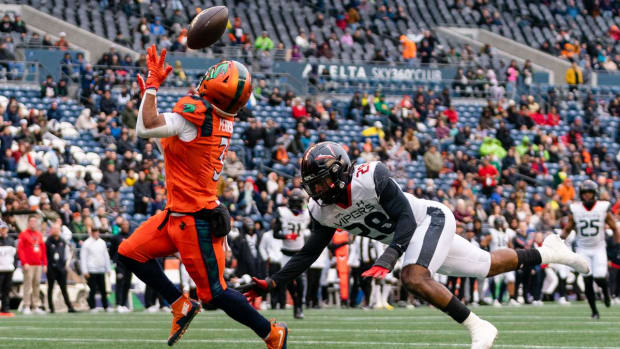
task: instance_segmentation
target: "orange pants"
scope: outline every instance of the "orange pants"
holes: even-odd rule
[[[187,270],[197,287],[198,298],[203,302],[207,303],[220,294],[227,288],[223,276],[225,265],[224,237],[214,237],[210,231],[209,222],[188,215],[182,216],[169,215],[167,223],[162,224],[166,218],[167,211],[163,211],[143,222],[129,238],[123,241],[119,247],[118,253],[142,263],[155,258],[170,256],[178,251]]]

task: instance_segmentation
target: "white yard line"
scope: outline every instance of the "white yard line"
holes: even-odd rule
[[[465,328],[461,331],[449,329],[425,330],[413,329],[409,330],[405,329],[345,329],[323,328],[293,328],[291,328],[291,333],[304,332],[343,333],[353,333],[390,334],[424,334],[461,335],[466,334]],[[0,326],[0,331],[11,331],[32,330],[41,331],[45,330],[58,331],[77,331],[122,332],[150,331],[157,332],[166,332],[168,328],[160,327],[137,327],[133,328],[121,327],[62,327],[27,326],[13,327],[6,327]],[[562,334],[593,334],[616,333],[619,328],[613,327],[603,329],[587,330],[581,330],[577,332],[573,330],[553,330],[549,329],[531,330],[499,330],[500,334],[516,334],[539,333]],[[245,328],[204,328],[198,327],[192,332],[229,332],[250,333],[250,330]],[[296,335],[295,338],[300,338]]]
[[[446,347],[465,348],[470,347],[470,343],[401,343],[397,342],[341,341],[329,341],[311,340],[305,341],[291,340],[287,343],[298,345],[330,345],[364,347],[375,347],[379,346],[398,347]],[[166,340],[140,339],[126,338],[105,339],[99,338],[94,339],[74,338],[31,337],[0,337],[0,340],[7,341],[54,342],[78,343],[166,343]],[[618,347],[588,346],[544,346],[536,345],[532,346],[518,345],[509,345],[495,344],[494,347],[499,348],[521,348],[544,349],[618,349]],[[227,344],[232,341],[228,339],[183,339],[183,343],[212,343]],[[247,344],[258,343],[262,343],[258,340],[253,340],[235,339],[234,342]]]

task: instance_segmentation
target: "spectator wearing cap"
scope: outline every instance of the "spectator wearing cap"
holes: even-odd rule
[[[365,137],[371,137],[376,136],[380,140],[384,139],[385,137],[385,133],[383,130],[383,125],[380,121],[376,121],[372,127],[369,127],[363,130],[361,134]]]
[[[60,236],[61,232],[61,221],[59,220],[50,225],[49,236],[45,243],[48,263],[47,276],[48,290],[47,294],[48,300],[48,307],[51,314],[55,312],[53,297],[53,292],[54,284],[57,282],[59,286],[65,303],[70,313],[75,312],[68,296],[66,283],[67,281],[67,269],[69,265],[71,253],[70,248],[66,241]]]
[[[64,32],[60,32],[59,35],[59,40],[53,45],[64,51],[69,49],[69,43],[66,37],[66,33]]]
[[[74,235],[81,236],[85,236],[87,232],[80,212],[74,212],[73,215],[71,225],[71,231],[72,231]]]
[[[39,289],[41,281],[41,273],[47,271],[47,264],[46,247],[44,242],[42,233],[38,230],[39,222],[36,216],[32,215],[28,217],[28,228],[20,233],[18,239],[17,251],[22,267],[24,276],[23,287],[23,313],[26,315],[32,314],[33,311],[38,314],[44,313],[39,307]]]
[[[110,258],[106,244],[104,240],[100,238],[98,229],[93,228],[88,239],[84,241],[80,251],[80,261],[83,274],[87,281],[90,291],[88,297],[88,302],[91,312],[97,312],[96,308],[95,297],[96,293],[100,293],[104,310],[108,312],[108,303],[105,282],[105,277],[106,273],[110,272],[111,268]]]
[[[157,36],[161,36],[166,34],[166,30],[165,29],[161,23],[161,18],[157,16],[154,19],[154,23],[150,23],[149,29],[152,34]]]
[[[9,296],[12,283],[13,273],[15,269],[16,253],[15,240],[8,235],[9,228],[7,224],[3,221],[0,220],[0,300],[1,304],[0,313],[0,317],[7,317],[14,316],[14,314],[10,312],[10,300]]]

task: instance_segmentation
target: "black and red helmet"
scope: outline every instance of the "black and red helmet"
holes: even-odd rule
[[[347,153],[340,145],[334,142],[322,142],[309,147],[304,154],[301,165],[302,186],[312,199],[313,199],[320,205],[325,205],[334,204],[346,188],[350,180],[350,172],[352,165]]]

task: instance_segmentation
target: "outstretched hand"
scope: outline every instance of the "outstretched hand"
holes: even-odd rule
[[[369,277],[377,279],[384,279],[390,271],[388,269],[381,266],[374,265],[369,269],[360,275],[363,277]]]
[[[165,80],[170,72],[173,70],[172,66],[165,66],[166,49],[162,49],[160,57],[158,57],[156,46],[154,44],[149,48],[147,50],[147,62],[148,74],[146,82],[146,88],[153,88],[158,89]]]

